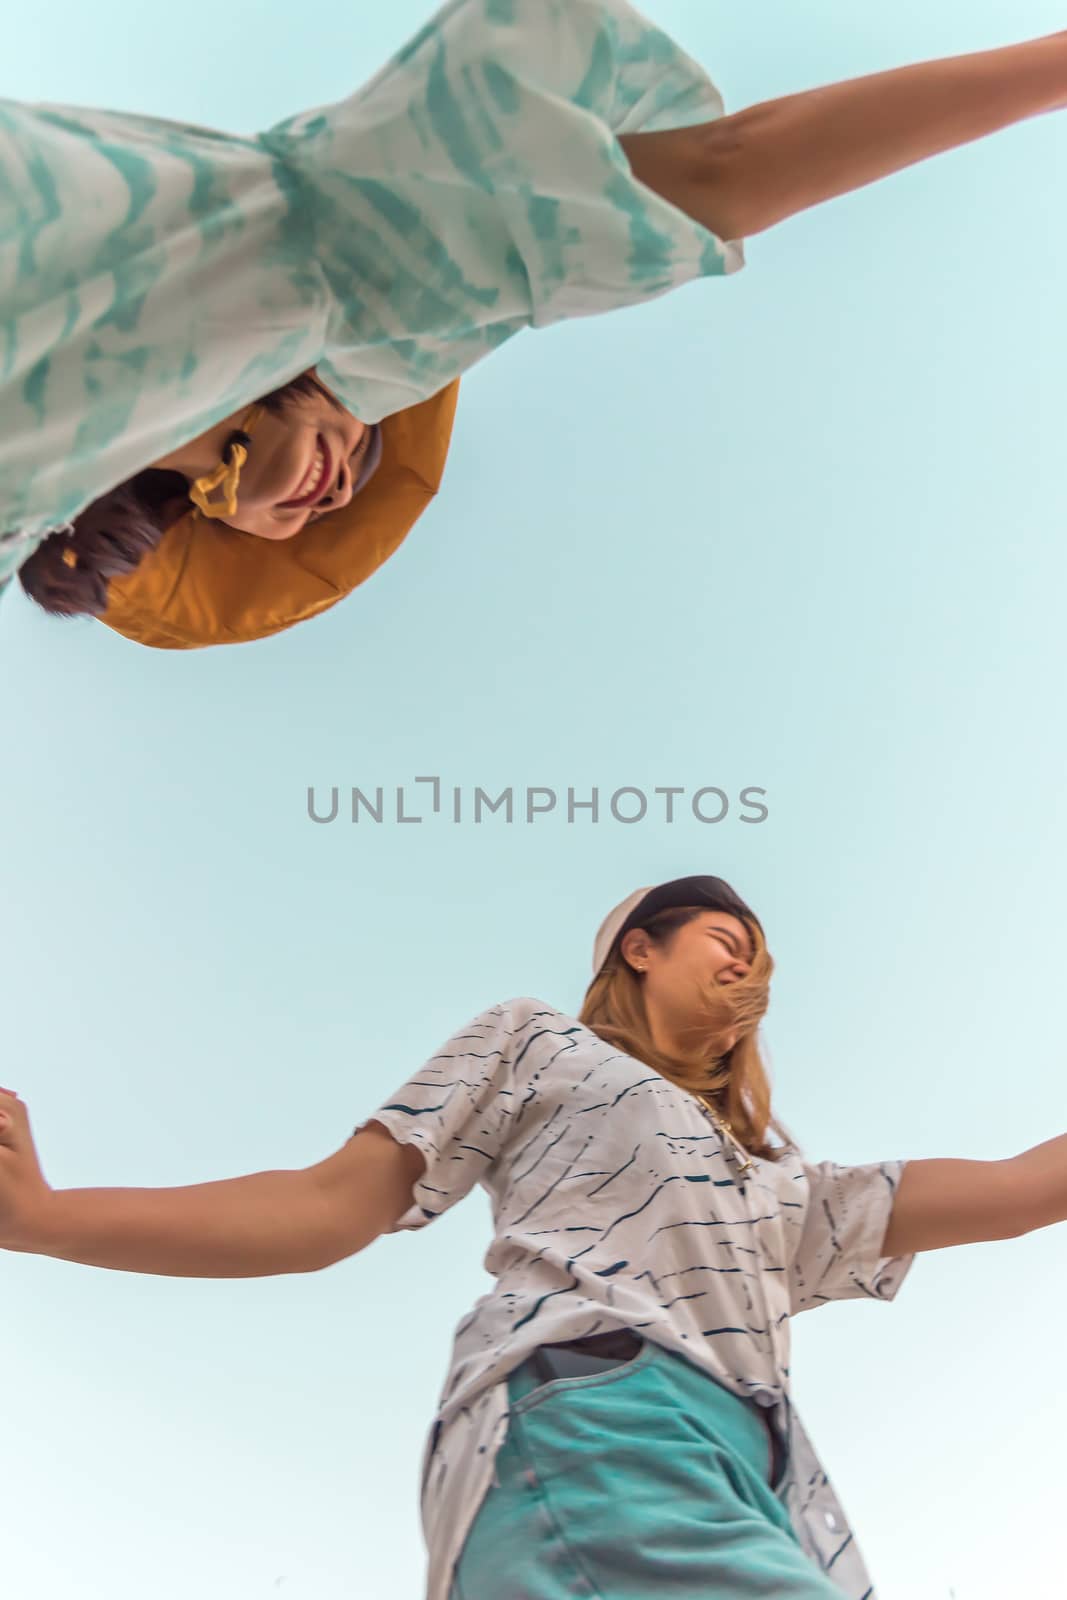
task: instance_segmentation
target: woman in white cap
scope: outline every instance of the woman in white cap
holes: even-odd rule
[[[743,264],[740,241],[814,205],[1067,102],[1067,34],[868,77],[757,105],[730,117],[704,70],[624,0],[450,0],[363,90],[248,138],[133,113],[0,101],[0,580],[25,564],[24,587],[51,611],[100,613],[102,588],[161,540],[160,469],[202,489],[201,511],[255,537],[287,538],[351,498],[363,430],[437,393],[520,330],[635,304],[700,277],[721,277]],[[313,369],[348,417],[324,432],[307,413],[280,433],[257,402]]]
[[[610,914],[596,938],[593,981],[577,1018],[528,997],[492,1007],[461,1029],[333,1155],[315,1166],[169,1190],[51,1190],[39,1169],[25,1108],[9,1091],[0,1092],[0,1246],[116,1269],[177,1276],[236,1277],[316,1271],[355,1253],[384,1232],[424,1227],[481,1182],[492,1198],[494,1233],[486,1264],[496,1281],[461,1325],[423,1468],[423,1511],[430,1552],[429,1600],[649,1600],[649,1596],[859,1600],[874,1593],[843,1511],[790,1403],[789,1320],[794,1313],[846,1297],[893,1298],[916,1251],[1015,1236],[1067,1218],[1067,1135],[1006,1161],[919,1160],[852,1167],[807,1163],[774,1118],[756,1035],[767,1001],[771,964],[759,920],[730,887],[715,877],[694,877],[636,892]]]

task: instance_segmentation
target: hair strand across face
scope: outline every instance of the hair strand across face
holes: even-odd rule
[[[743,918],[755,951],[748,974],[733,983],[719,986],[708,996],[706,1016],[694,1018],[694,1059],[681,1060],[666,1056],[653,1041],[641,981],[616,947],[588,989],[578,1019],[612,1046],[645,1063],[678,1087],[708,1101],[726,1118],[737,1138],[751,1155],[776,1161],[793,1140],[772,1117],[769,1076],[758,1045],[757,1030],[767,1008],[773,962],[757,922]],[[671,908],[641,924],[653,944],[666,950],[681,927],[703,914],[701,908]],[[710,1042],[736,1029],[738,1040],[726,1054],[717,1054]],[[772,1145],[767,1136],[771,1130],[783,1143]],[[701,1040],[709,1041],[701,1057]]]

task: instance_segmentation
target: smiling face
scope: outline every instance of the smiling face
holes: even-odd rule
[[[709,994],[735,983],[750,973],[754,954],[752,938],[746,925],[736,917],[720,911],[701,911],[657,944],[644,929],[633,929],[625,935],[619,950],[632,969],[641,974],[646,1009],[655,1030],[682,1039],[707,1019]],[[716,1050],[725,1054],[737,1042],[738,1032],[734,1028],[713,1041]]]
[[[373,430],[319,392],[289,396],[280,410],[264,410],[251,432],[248,457],[240,471],[236,512],[213,518],[224,525],[269,540],[288,540],[325,515],[348,505],[373,438]],[[246,407],[152,465],[182,473],[190,484],[218,467],[230,435],[237,429],[246,413]]]
[[[348,505],[372,437],[371,430],[348,413],[335,410],[323,397],[301,398],[284,416],[265,414],[256,427],[246,464],[241,472],[236,513],[218,519],[233,528],[270,540],[287,540],[328,513]]]

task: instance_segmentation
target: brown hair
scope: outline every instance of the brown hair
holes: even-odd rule
[[[753,942],[754,956],[749,973],[734,983],[710,988],[704,1013],[694,1025],[695,1061],[664,1056],[653,1043],[641,980],[616,947],[586,993],[578,1019],[606,1042],[646,1063],[680,1088],[705,1100],[728,1122],[740,1143],[754,1156],[774,1161],[793,1145],[793,1139],[771,1115],[771,1085],[757,1039],[757,1029],[767,1007],[773,963],[759,925],[752,918],[742,918]],[[679,930],[707,908],[671,908],[640,924],[656,947],[667,949]],[[740,1030],[737,1042],[727,1053],[718,1056],[702,1042],[734,1029]],[[766,1136],[770,1129],[783,1141],[772,1145]]]
[[[168,528],[192,509],[186,476],[176,471],[148,467],[97,499],[72,519],[73,532],[51,534],[19,569],[19,579],[26,594],[50,614],[66,617],[83,615],[102,616],[107,608],[109,579],[132,572],[147,554],[158,546]],[[345,409],[310,369],[257,401],[272,415],[281,416],[294,402],[318,393],[339,410]]]

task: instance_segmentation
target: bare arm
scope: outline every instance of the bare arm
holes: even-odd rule
[[[1006,1161],[918,1160],[905,1165],[882,1248],[884,1256],[896,1256],[964,1244],[1017,1237],[1067,1219],[1067,1135],[1059,1136]]]
[[[361,1250],[391,1228],[411,1203],[411,1187],[423,1168],[423,1158],[410,1147],[400,1146],[380,1125],[370,1124],[329,1159],[307,1169],[271,1171],[180,1188],[103,1188],[53,1191],[41,1175],[24,1104],[5,1094],[0,1111],[0,1247],[119,1270],[169,1276],[241,1278],[316,1271]]]
[[[766,230],[793,215],[874,182],[925,159],[975,141],[1028,118],[1067,106],[1067,33],[1057,33],[1030,42],[895,69],[764,102],[696,128],[627,135],[620,139],[637,177],[725,240],[742,239]]]

